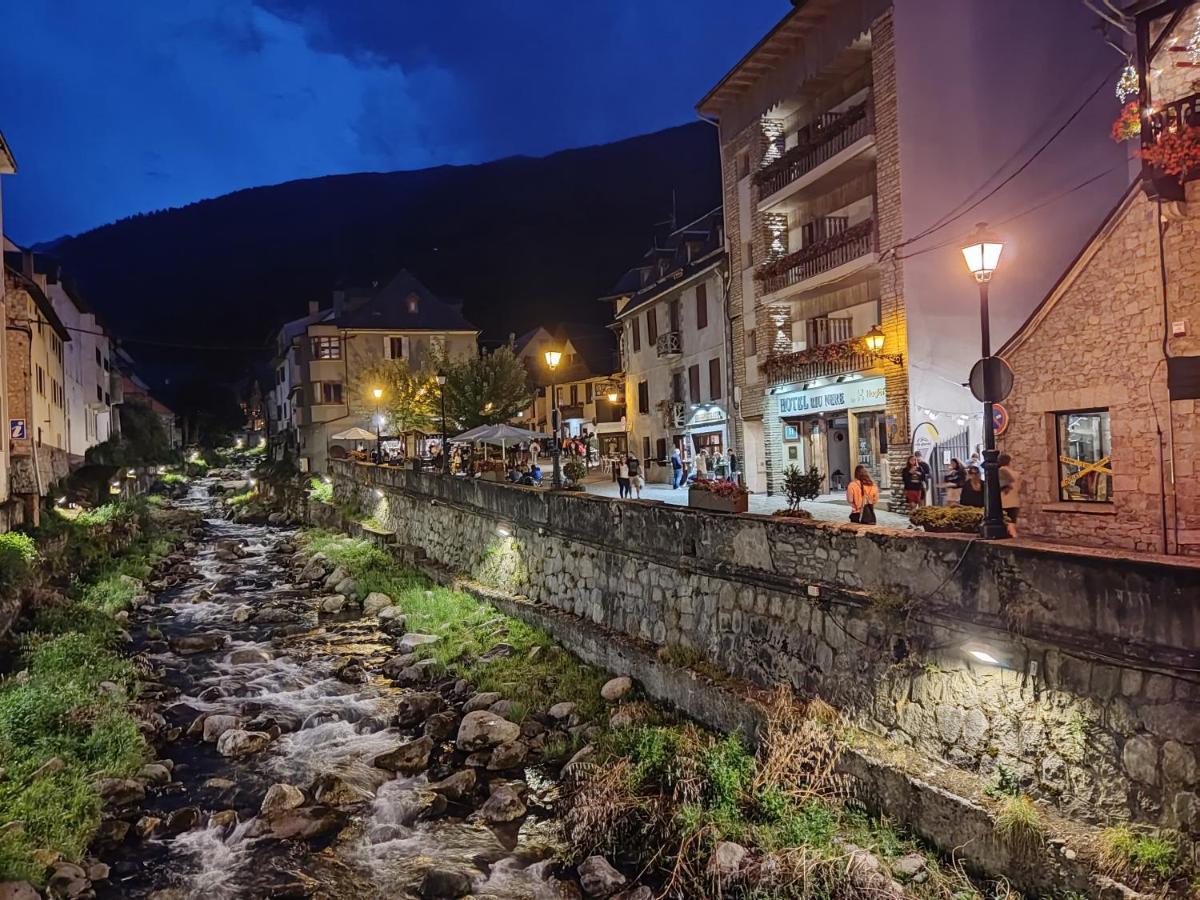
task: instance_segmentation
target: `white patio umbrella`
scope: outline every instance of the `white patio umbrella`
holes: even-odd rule
[[[375,440],[377,435],[361,427],[356,426],[335,434],[331,436],[330,440],[343,440],[358,441]]]
[[[547,436],[540,433],[505,424],[494,424],[490,425],[481,425],[455,436],[451,440],[462,443],[466,442],[490,444],[499,444],[504,454],[507,442],[516,442],[538,440],[545,440]]]

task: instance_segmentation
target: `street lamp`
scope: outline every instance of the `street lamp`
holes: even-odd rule
[[[884,333],[879,325],[874,325],[863,338],[866,348],[872,357],[878,359],[885,359],[898,366],[903,364],[903,354],[886,354],[882,352],[884,347],[886,338]]]
[[[998,539],[1008,537],[1008,529],[1004,522],[1000,494],[998,452],[996,448],[993,403],[1000,398],[995,395],[999,385],[993,384],[994,367],[991,362],[990,325],[988,302],[988,286],[1003,250],[1003,242],[989,231],[985,223],[979,223],[962,251],[967,267],[979,285],[983,371],[984,421],[985,447],[984,451],[985,513],[980,529],[981,536],[986,539]]]
[[[554,374],[561,360],[562,354],[557,350],[547,350],[544,354],[545,362],[551,373],[551,396],[552,400],[551,423],[553,434],[552,454],[553,466],[553,476],[552,485],[555,490],[563,488],[560,454],[560,443],[557,387],[554,378]]]
[[[383,395],[383,389],[379,387],[374,387],[371,391],[376,407],[376,413],[375,420],[377,437],[376,458],[376,464],[382,464],[381,430],[383,419],[380,402]]]
[[[447,381],[447,374],[443,371],[439,371],[436,375],[436,382],[439,387],[441,407],[441,430],[442,434],[441,451],[441,472],[444,476],[447,471],[448,462],[447,458],[448,444],[447,438],[445,396],[444,388]]]

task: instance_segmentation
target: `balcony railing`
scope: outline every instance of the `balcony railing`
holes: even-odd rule
[[[871,253],[875,248],[875,224],[872,218],[848,228],[840,234],[803,248],[779,259],[760,266],[754,277],[762,281],[765,293],[771,293],[792,285]]]
[[[849,374],[873,368],[876,364],[875,359],[863,348],[860,338],[838,343],[770,357],[762,364],[762,371],[770,385],[809,381],[813,379]]]
[[[671,331],[658,335],[656,342],[656,349],[658,357],[675,356],[682,354],[681,335],[679,331]]]
[[[836,116],[825,116],[813,127],[803,130],[798,136],[798,144],[755,175],[755,182],[759,189],[759,197],[769,197],[873,132],[873,105],[870,97],[865,101]]]
[[[1183,185],[1188,181],[1200,179],[1200,160],[1196,159],[1195,144],[1185,136],[1185,132],[1200,127],[1200,94],[1194,93],[1177,100],[1164,104],[1149,116],[1141,132],[1141,145],[1145,157],[1143,163],[1143,178],[1151,186],[1151,195],[1166,200],[1186,200]],[[1165,163],[1176,168],[1169,171],[1161,167]]]
[[[668,401],[662,401],[661,406],[663,414],[663,423],[665,427],[670,428],[682,427],[685,423],[686,419],[686,404],[682,402]]]

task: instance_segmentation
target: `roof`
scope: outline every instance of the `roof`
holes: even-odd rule
[[[554,326],[540,326],[526,333],[516,340],[515,348],[518,355],[541,332],[564,346],[569,341],[576,354],[575,362],[550,373],[539,359],[530,358],[526,360],[526,367],[535,385],[542,386],[555,382],[561,384],[611,376],[618,368],[616,338],[606,327],[589,323],[572,322],[558,324]]]
[[[1116,227],[1124,213],[1141,194],[1142,182],[1140,176],[1134,180],[1115,206],[1104,218],[1096,230],[1089,238],[1046,296],[1038,304],[1023,323],[997,352],[1000,357],[1017,349],[1054,307],[1086,267],[1112,229]]]
[[[14,269],[7,261],[7,257],[11,254],[6,253],[5,270],[21,288],[31,296],[39,313],[61,339],[65,342],[72,340],[66,327],[54,309],[51,301],[36,281],[25,276],[18,268]]]
[[[17,170],[17,164],[2,133],[0,133],[0,174],[14,174]]]
[[[407,270],[402,270],[367,301],[353,306],[327,320],[329,324],[348,330],[371,329],[396,331],[415,330],[478,332],[477,328],[464,317],[459,306],[438,297]],[[414,295],[417,300],[415,305],[409,302]]]

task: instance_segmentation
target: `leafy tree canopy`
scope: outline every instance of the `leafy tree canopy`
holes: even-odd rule
[[[456,361],[443,361],[441,367],[447,377],[445,388],[447,418],[461,431],[482,425],[504,423],[514,418],[519,411],[527,409],[532,402],[534,394],[524,365],[510,347],[504,346],[494,352]]]
[[[371,416],[381,411],[386,419],[385,429],[395,434],[404,434],[412,431],[433,432],[439,427],[439,398],[438,387],[432,371],[412,369],[406,359],[389,359],[378,361],[364,369],[354,385],[351,402],[356,411]],[[376,388],[383,392],[378,400],[373,393]]]

